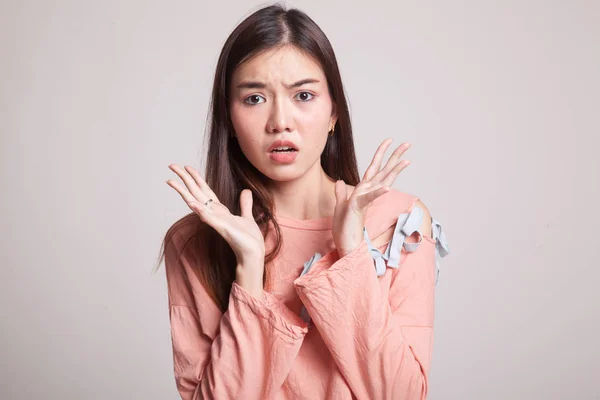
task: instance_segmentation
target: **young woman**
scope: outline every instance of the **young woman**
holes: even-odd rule
[[[434,295],[438,258],[449,251],[439,224],[418,197],[390,188],[401,171],[411,163],[401,158],[410,146],[407,142],[396,148],[384,165],[382,160],[392,140],[387,139],[380,145],[361,180],[358,176],[350,118],[339,70],[331,44],[313,20],[299,10],[273,5],[255,12],[237,26],[224,45],[217,65],[211,102],[210,134],[204,179],[193,167],[168,166],[183,181],[167,180],[193,212],[176,222],[168,231],[163,243],[167,279],[175,379],[182,399],[426,399],[433,338]]]

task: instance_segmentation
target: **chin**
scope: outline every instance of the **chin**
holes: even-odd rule
[[[289,171],[285,172],[279,171],[280,172],[270,171],[261,171],[266,177],[273,181],[280,182],[286,182],[293,181],[297,179],[303,175],[303,174],[296,171]]]
[[[301,169],[296,165],[291,165],[283,168],[280,166],[265,165],[261,165],[260,168],[257,168],[264,176],[273,181],[282,182],[287,182],[295,180],[301,177],[306,171]]]

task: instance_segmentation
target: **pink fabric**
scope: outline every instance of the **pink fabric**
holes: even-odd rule
[[[259,301],[234,282],[229,299],[229,308],[223,315],[207,294],[194,273],[195,266],[189,256],[175,262],[178,251],[191,232],[177,232],[173,245],[167,246],[166,263],[175,381],[182,399],[400,399],[426,399],[433,342],[435,275],[435,241],[425,235],[417,250],[403,253],[399,269],[388,268],[383,276],[378,277],[365,240],[351,253],[340,259],[333,244],[330,217],[303,221],[278,217],[284,240],[283,247],[273,269],[273,278],[263,301]],[[390,240],[399,215],[412,210],[417,197],[393,189],[373,202],[368,210],[366,225],[372,244],[383,252]],[[304,276],[300,277],[304,265],[317,251],[323,255]],[[309,326],[298,316],[304,303],[314,325]],[[269,250],[272,237],[267,236],[267,246]]]

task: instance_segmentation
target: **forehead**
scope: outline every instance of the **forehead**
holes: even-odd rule
[[[315,59],[291,46],[285,46],[277,49],[271,49],[261,53],[238,66],[234,72],[232,79],[234,83],[243,80],[257,80],[272,84],[282,82],[287,84],[306,78],[315,78],[323,81],[325,77],[320,64]]]

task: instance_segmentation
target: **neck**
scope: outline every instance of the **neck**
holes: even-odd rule
[[[318,162],[314,172],[309,171],[304,175],[296,179],[288,181],[274,181],[270,189],[274,199],[275,205],[275,215],[301,220],[314,219],[332,216],[335,208],[335,182],[326,174]]]

